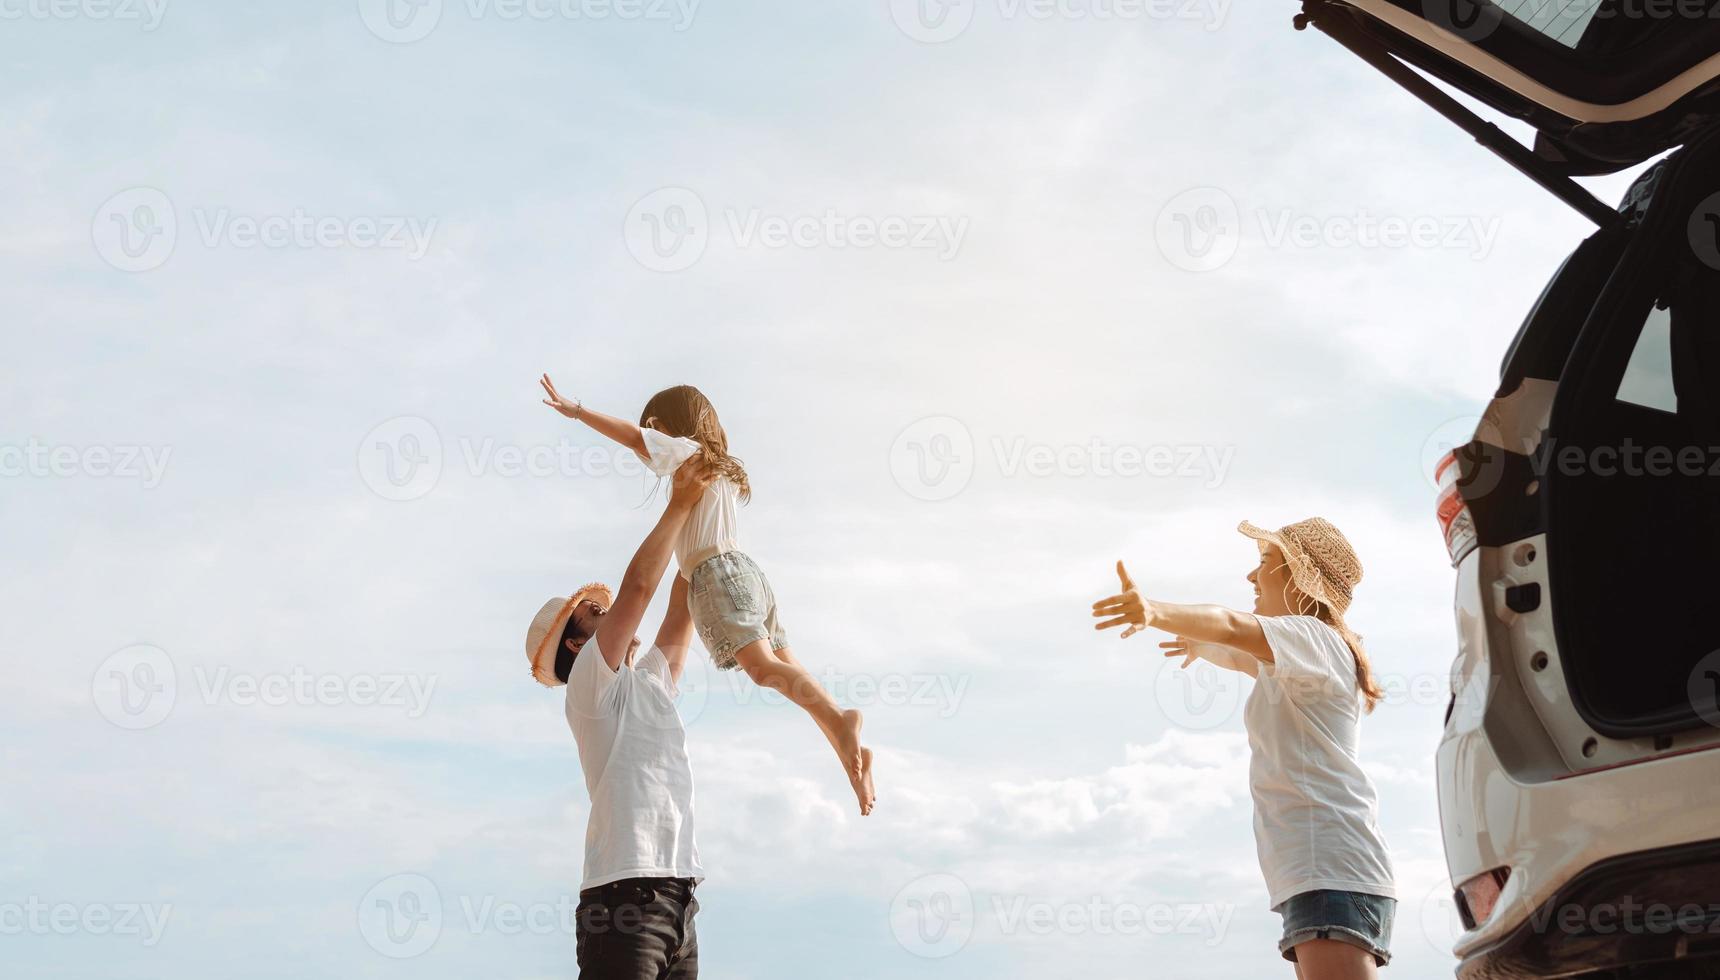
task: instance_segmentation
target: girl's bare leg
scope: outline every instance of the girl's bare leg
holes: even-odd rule
[[[769,639],[760,639],[736,651],[736,660],[756,684],[780,692],[809,713],[837,753],[856,795],[862,815],[870,814],[875,798],[871,775],[872,752],[859,742],[864,718],[857,709],[843,710],[808,671],[796,660],[788,649],[772,651]]]
[[[1298,975],[1305,980],[1377,980],[1378,972],[1374,956],[1359,947],[1341,941],[1315,939],[1296,945]]]

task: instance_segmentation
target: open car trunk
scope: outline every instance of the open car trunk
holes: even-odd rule
[[[1313,25],[1373,64],[1526,173],[1604,225],[1610,211],[1568,180],[1570,176],[1617,172],[1684,143],[1720,118],[1720,0],[1306,0],[1297,26]],[[1533,149],[1521,147],[1425,80],[1417,71],[1441,80],[1504,114],[1530,123],[1539,133]]]
[[[1575,707],[1595,730],[1615,738],[1667,735],[1720,720],[1720,445],[1720,197],[1720,133],[1710,133],[1670,159],[1642,225],[1579,333],[1559,376],[1552,417],[1538,458],[1547,531],[1550,595],[1562,664]]]
[[[1351,51],[1605,230],[1595,241],[1623,247],[1623,255],[1595,271],[1595,295],[1532,338],[1538,373],[1558,385],[1534,480],[1526,480],[1514,503],[1469,501],[1470,508],[1532,509],[1526,521],[1545,530],[1552,620],[1571,704],[1594,731],[1615,739],[1663,738],[1709,723],[1720,726],[1720,520],[1720,0],[1305,0],[1297,27],[1313,26]],[[1664,164],[1645,213],[1629,202],[1623,211],[1599,201],[1571,177],[1614,172],[1680,147]],[[1528,122],[1538,133],[1533,148],[1520,144],[1429,77],[1505,115]]]

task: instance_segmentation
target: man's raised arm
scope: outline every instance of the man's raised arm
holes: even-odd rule
[[[646,610],[658,587],[673,553],[674,541],[713,475],[699,460],[684,465],[676,472],[668,506],[629,564],[615,595],[614,602],[598,627],[594,638],[611,670],[618,670],[624,661]]]
[[[665,659],[672,681],[678,683],[692,642],[694,631],[689,601],[689,583],[683,576],[675,575],[668,608],[654,645]]]

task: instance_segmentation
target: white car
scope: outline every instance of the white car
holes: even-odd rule
[[[1598,228],[1559,268],[1506,354],[1500,386],[1473,441],[1442,462],[1438,513],[1457,574],[1458,655],[1452,669],[1453,697],[1436,760],[1445,851],[1464,930],[1455,946],[1461,978],[1720,978],[1720,0],[1306,0],[1298,27],[1313,26],[1362,57],[1590,219]],[[1672,149],[1637,180],[1621,208],[1606,206],[1570,178],[1639,166]],[[1533,149],[1512,141],[1448,93],[1453,88],[1538,130]]]

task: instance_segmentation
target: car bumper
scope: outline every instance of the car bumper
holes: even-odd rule
[[[1507,962],[1511,939],[1586,873],[1616,860],[1653,862],[1652,853],[1720,838],[1720,749],[1676,755],[1583,774],[1521,773],[1504,764],[1489,733],[1488,711],[1500,708],[1491,698],[1497,679],[1490,658],[1490,630],[1497,627],[1479,588],[1483,554],[1470,555],[1459,567],[1457,610],[1460,652],[1452,674],[1454,702],[1436,758],[1443,836],[1451,881],[1458,884],[1501,867],[1511,871],[1490,917],[1459,936],[1453,952],[1466,963]],[[1720,874],[1707,876],[1707,894],[1697,901],[1720,901]],[[1474,976],[1509,976],[1514,974],[1481,972]]]

